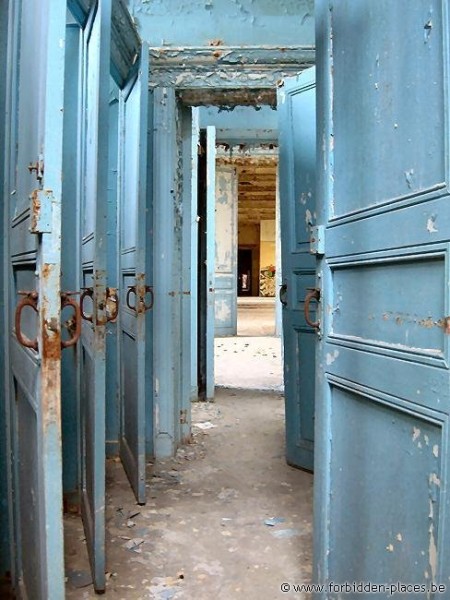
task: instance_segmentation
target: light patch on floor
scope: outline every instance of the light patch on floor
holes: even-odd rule
[[[274,337],[227,337],[215,339],[215,386],[235,388],[283,391],[283,372],[281,339]]]

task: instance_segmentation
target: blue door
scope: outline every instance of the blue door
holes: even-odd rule
[[[215,201],[215,323],[215,336],[232,336],[237,334],[237,219],[238,197],[237,176],[236,169],[231,166],[218,166],[216,170]]]
[[[153,291],[146,272],[146,249],[149,232],[146,225],[147,205],[147,164],[150,158],[147,152],[148,120],[148,47],[144,45],[137,63],[138,69],[127,81],[120,94],[120,114],[121,134],[119,167],[121,187],[119,197],[120,245],[120,285],[121,289],[119,346],[120,366],[120,396],[121,406],[120,457],[132,486],[138,503],[145,503],[146,425],[146,313],[153,308]]]
[[[418,584],[425,586],[414,598],[447,597],[450,580],[449,494],[450,476],[448,463],[450,398],[449,355],[449,256],[450,242],[448,62],[449,52],[449,1],[431,0],[426,2],[351,0],[321,0],[316,3],[318,53],[317,58],[318,128],[318,217],[325,254],[320,262],[316,284],[321,291],[317,371],[315,491],[315,578],[321,582],[357,582]],[[447,584],[447,594],[429,594],[432,584]],[[317,596],[323,598],[341,598],[336,586]],[[390,592],[382,589],[370,597],[389,598]]]
[[[278,91],[279,137],[279,174],[282,263],[282,283],[280,298],[283,305],[282,317],[283,321],[285,396],[286,414],[286,456],[289,464],[309,470],[313,469],[315,373],[315,353],[316,331],[305,319],[305,302],[315,282],[316,256],[310,252],[310,239],[316,216],[316,113],[315,68],[311,68],[298,76],[285,79],[284,84]],[[313,304],[307,301],[306,308],[311,307],[309,320],[314,322]]]
[[[106,267],[106,232],[108,189],[108,141],[111,35],[111,0],[99,0],[91,9],[83,35],[84,48],[83,73],[83,135],[81,221],[81,264],[83,293],[80,300],[84,317],[81,338],[81,495],[82,513],[95,590],[103,591],[105,587],[105,379],[105,333],[108,316],[107,308]]]
[[[215,210],[216,188],[216,131],[214,126],[207,126],[206,131],[206,242],[206,399],[211,401],[214,397],[214,351],[215,307]]]
[[[198,164],[198,191],[199,236],[198,259],[198,392],[200,397],[211,401],[214,397],[214,340],[215,318],[215,210],[216,184],[216,127],[210,126],[200,132],[200,152]]]
[[[9,270],[5,281],[8,292],[5,327],[8,334],[6,345],[7,367],[6,390],[9,439],[9,500],[12,535],[13,579],[18,596],[40,600],[64,598],[61,431],[60,417],[61,303],[60,291],[61,237],[61,172],[62,168],[65,37],[66,5],[59,0],[9,2],[7,110],[5,149],[5,248]]]

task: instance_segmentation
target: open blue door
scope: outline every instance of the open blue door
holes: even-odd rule
[[[81,338],[81,437],[82,513],[95,590],[100,592],[105,589],[105,392],[106,388],[105,361],[107,309],[111,302],[107,300],[106,277],[106,236],[108,185],[108,139],[111,41],[111,0],[100,0],[92,6],[83,35],[84,41],[83,108],[83,181],[81,215],[81,261],[83,293],[80,300],[84,317]]]
[[[215,316],[215,233],[216,162],[216,131],[214,126],[209,126],[200,134],[200,154],[198,164],[198,214],[200,218],[199,224],[198,297],[198,389],[200,397],[210,400],[214,399],[214,338]]]
[[[321,598],[341,598],[340,590],[328,583],[362,582],[423,585],[416,598],[448,598],[450,581],[449,484],[450,345],[449,256],[450,244],[449,141],[449,1],[430,0],[426,2],[353,0],[319,0],[316,4],[318,59],[318,166],[319,236],[325,246],[316,284],[321,291],[316,413],[315,551],[316,579],[328,585]],[[433,594],[432,584],[448,585],[446,594]],[[373,598],[391,598],[390,590],[381,589]]]
[[[309,470],[313,469],[315,370],[315,330],[305,319],[305,301],[315,282],[316,256],[310,252],[310,240],[312,228],[316,217],[316,109],[315,68],[311,68],[298,76],[285,79],[284,84],[278,91],[279,139],[279,172],[282,266],[282,285],[279,295],[283,306],[284,371],[286,418],[286,456],[289,464]]]
[[[231,166],[217,166],[215,177],[216,181],[215,206],[215,325],[214,335],[219,337],[237,335],[237,219],[238,195],[237,176],[236,169]]]
[[[216,186],[216,131],[214,126],[207,126],[206,131],[206,180],[207,184],[206,195],[206,307],[206,399],[211,401],[214,397],[214,364],[215,310],[215,212]]]
[[[137,64],[138,69],[125,85],[120,94],[121,152],[120,160],[121,188],[119,197],[120,249],[120,285],[121,289],[119,346],[121,370],[120,377],[121,419],[120,444],[120,457],[132,486],[138,503],[145,503],[146,427],[146,312],[153,307],[153,293],[146,274],[146,251],[148,232],[146,227],[147,207],[147,180],[148,92],[148,48],[144,44]]]
[[[58,0],[9,2],[7,102],[5,136],[6,159],[4,196],[5,218],[5,259],[8,263],[6,322],[2,323],[8,333],[6,345],[6,377],[9,442],[8,466],[10,519],[12,535],[13,580],[18,597],[40,600],[64,597],[61,428],[60,418],[61,334],[60,318],[61,214],[61,174],[62,170],[65,38],[66,5]]]

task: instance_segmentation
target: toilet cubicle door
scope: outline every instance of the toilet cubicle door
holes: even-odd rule
[[[148,239],[151,234],[147,227],[148,195],[147,177],[149,156],[148,151],[148,120],[149,102],[148,79],[148,48],[145,43],[141,49],[137,70],[126,83],[120,93],[120,156],[119,161],[120,183],[119,201],[120,261],[120,274],[119,278],[121,291],[119,325],[120,389],[121,422],[119,446],[121,459],[131,484],[138,503],[144,503],[146,496],[145,476],[146,454],[146,396],[147,392],[146,351],[152,340],[146,340],[147,322],[147,312],[153,309],[153,290],[149,283],[146,260]]]
[[[286,457],[289,464],[309,470],[313,469],[315,393],[315,363],[316,329],[307,322],[305,316],[305,305],[309,289],[314,287],[315,279],[316,258],[310,251],[311,229],[315,222],[316,202],[315,181],[316,163],[316,112],[315,67],[295,77],[286,78],[278,91],[279,141],[279,179],[282,264],[282,287],[280,291],[280,299],[283,305],[282,314],[283,326],[286,421]]]
[[[417,598],[448,597],[450,576],[449,419],[450,415],[449,328],[450,241],[449,136],[449,1],[431,0],[425,2],[353,0],[318,0],[315,4],[317,51],[318,224],[323,256],[319,262],[316,285],[320,290],[317,366],[314,506],[315,578],[325,586],[320,598],[340,597],[343,588],[330,583],[362,582],[375,584],[392,583],[388,590],[380,588],[374,597],[385,598],[395,594],[401,584],[416,584]]]
[[[8,45],[7,112],[5,143],[6,158],[4,198],[5,216],[4,238],[8,269],[5,281],[8,292],[4,324],[8,333],[5,350],[6,364],[6,400],[11,463],[8,472],[8,492],[12,532],[13,582],[19,596],[41,600],[64,597],[61,428],[60,417],[61,307],[60,284],[61,252],[61,182],[62,162],[66,5],[58,0],[9,2]]]
[[[111,42],[111,0],[98,0],[91,8],[83,34],[83,110],[82,133],[82,178],[80,240],[81,251],[82,305],[84,315],[81,338],[81,480],[81,495],[82,513],[87,545],[95,589],[100,592],[105,589],[105,435],[106,343],[105,339],[107,316],[106,271],[106,233],[108,190],[108,138]]]

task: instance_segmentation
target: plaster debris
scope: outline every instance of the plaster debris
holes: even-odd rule
[[[274,518],[266,519],[264,522],[265,525],[273,527],[274,526],[281,523],[285,522],[285,519],[282,517],[272,517]]]
[[[202,430],[207,430],[212,429],[217,427],[218,426],[208,421],[200,423],[194,423],[193,425],[198,428]]]

